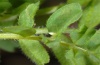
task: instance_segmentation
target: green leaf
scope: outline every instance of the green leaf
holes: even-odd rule
[[[80,36],[81,37],[83,33],[81,31],[81,33],[76,29],[67,29],[67,32],[65,33],[69,33],[69,37],[70,37],[73,43],[75,43],[79,38],[80,40]]]
[[[100,4],[100,0],[93,0],[92,3],[93,6]]]
[[[8,2],[8,0],[0,0],[0,2]]]
[[[46,15],[46,14],[50,14],[54,12],[58,9],[59,6],[52,6],[54,7],[49,7],[41,9],[37,11],[37,16]]]
[[[25,11],[25,8],[31,3],[27,3],[27,2],[23,4],[16,8],[11,12],[14,14],[20,14],[24,9]]]
[[[86,60],[83,53],[79,51],[76,53],[75,52],[73,49],[71,49],[65,52],[67,53],[65,54],[66,58],[68,64],[66,65],[86,65],[86,61],[84,60]]]
[[[35,3],[41,0],[23,0],[26,2],[31,2]]]
[[[86,45],[89,50],[93,53],[95,57],[94,56],[94,60],[92,59],[91,59],[94,64],[95,62],[99,64],[100,64],[99,60],[100,62],[100,50],[99,52],[100,48],[100,30],[99,30],[97,31],[96,32],[87,43]],[[97,59],[98,60],[95,59],[96,57]]]
[[[44,65],[49,62],[49,56],[45,49],[44,48],[38,41],[34,40],[21,39],[20,41],[19,39],[19,43],[22,50],[30,59],[38,65]]]
[[[6,10],[12,6],[10,2],[3,1],[5,2],[0,2],[0,13]]]
[[[61,64],[62,65],[98,65],[100,64],[99,60],[100,62],[100,50],[99,52],[100,47],[100,43],[99,38],[100,40],[99,36],[100,38],[100,30],[96,32],[95,31],[94,29],[86,29],[86,31],[81,31],[81,32],[74,30],[69,31],[71,35],[72,38],[70,38],[75,40],[75,42],[69,43],[67,40],[64,44],[64,42],[59,43],[59,41],[66,41],[61,39],[63,38],[60,39],[60,37],[58,42],[58,40],[56,41],[51,42],[46,45],[51,48],[57,58]],[[76,38],[72,36],[78,36],[76,35],[80,36],[78,38],[76,37],[78,39],[74,39]]]
[[[73,4],[68,4],[64,6],[59,9],[54,13],[51,15],[47,22],[47,25],[46,25],[49,31],[52,32],[61,33],[65,32],[69,25],[73,23],[79,19],[81,17],[82,13],[81,6],[80,5],[76,3],[71,3]]]
[[[86,42],[84,43],[87,43],[83,45],[85,46],[87,50],[87,54],[89,55],[86,56],[88,60],[91,65],[100,65],[100,50],[99,52],[100,46],[100,39],[99,41],[100,37],[100,30],[97,30],[93,36]]]
[[[38,10],[39,6],[39,1],[38,3],[32,4],[31,4],[20,14],[19,18],[18,23],[20,26],[31,27],[33,26],[34,22],[33,18],[34,18],[35,15],[37,10]]]
[[[83,25],[87,26],[88,28],[92,28],[100,24],[100,17],[99,19],[100,15],[99,13],[100,13],[99,9],[100,11],[100,4],[99,4],[95,6],[92,6],[90,7],[85,10],[83,15],[80,21],[79,26],[80,27]]]
[[[7,14],[3,16],[0,16],[0,27],[10,26],[14,25],[17,19],[18,15]]]
[[[75,43],[85,34],[89,35],[87,34],[88,33],[90,30],[88,32],[87,29],[89,29],[85,26],[80,27],[82,28],[74,29],[70,29],[70,28],[66,30],[66,33],[70,35],[69,36],[72,41],[72,43]],[[87,32],[86,34],[86,30]],[[87,38],[87,37],[86,36],[86,38]]]
[[[87,29],[85,33],[76,41],[76,44],[80,46],[84,46],[87,42],[93,35],[96,31],[93,29],[89,29],[91,28]],[[84,41],[84,42],[83,43],[83,41]]]
[[[66,54],[65,54],[68,65],[99,65],[100,64],[99,60],[100,62],[100,51],[99,53],[100,46],[95,49],[92,50],[92,51],[89,49],[82,47],[72,44],[69,44],[69,47],[68,45],[66,42],[65,45],[68,49],[69,48],[69,50],[66,50]],[[91,46],[91,48],[92,48],[92,47]],[[79,61],[80,61],[80,62],[79,63]],[[66,63],[66,65],[67,65],[67,64]]]
[[[100,39],[99,41],[100,37],[100,30],[98,30],[94,33],[93,29],[91,29],[91,32],[88,28],[87,30],[83,36],[76,42],[77,45],[71,47],[71,49],[73,48],[73,52],[72,50],[66,51],[68,52],[67,53],[66,58],[68,59],[69,63],[74,63],[73,64],[74,65],[76,64],[77,65],[80,64],[78,65],[83,65],[81,64],[86,65],[86,64],[89,65],[99,65],[100,64],[99,60],[100,62],[100,50],[99,52],[100,46]],[[76,57],[77,53],[79,53],[80,55],[81,56]],[[74,51],[76,48],[77,50],[78,51]],[[81,54],[80,53],[81,50]],[[78,61],[77,59],[78,57]],[[81,62],[78,62],[79,61]],[[70,64],[71,65],[72,65],[72,64]]]
[[[0,40],[0,49],[5,50],[3,51],[14,52],[15,51],[15,47],[16,48],[19,46],[16,41],[10,40]]]
[[[25,2],[35,3],[39,1],[40,1],[41,5],[45,0],[22,0]]]
[[[87,43],[87,45],[88,49],[93,50],[100,46],[100,30],[97,30],[96,32]]]
[[[78,3],[85,7],[86,6],[92,1],[90,0],[68,0],[67,3]]]
[[[54,53],[58,60],[61,64],[62,65],[67,65],[68,64],[66,58],[65,57],[65,53],[67,49],[65,46],[61,45],[59,41],[55,41],[48,43],[47,46],[52,49],[53,53]]]
[[[36,32],[34,28],[27,27],[17,26],[12,26],[3,28],[2,29],[3,32],[12,33],[19,34],[23,36],[29,36],[35,34],[35,32]]]

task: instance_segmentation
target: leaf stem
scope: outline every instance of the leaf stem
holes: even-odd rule
[[[75,45],[70,43],[67,43],[62,41],[61,44],[64,44],[62,45],[69,47],[67,46],[74,48],[78,49],[79,50],[83,50],[81,51],[87,52],[87,50]]]
[[[24,38],[20,35],[11,33],[0,33],[0,39],[22,39]]]
[[[19,40],[20,39],[28,39],[37,40],[41,40],[41,37],[35,36],[24,37],[20,35],[11,33],[0,33],[0,39],[15,39]]]
[[[28,36],[30,37],[25,37],[25,39],[29,39],[36,40],[41,40],[42,38],[38,36]]]

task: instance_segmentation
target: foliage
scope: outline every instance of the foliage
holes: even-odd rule
[[[54,54],[56,58],[57,58],[61,65],[100,65],[100,50],[99,52],[100,46],[100,30],[96,27],[100,25],[100,18],[99,20],[100,14],[99,15],[100,11],[100,4],[99,0],[75,0],[68,0],[67,3],[72,3],[70,4],[63,4],[63,6],[57,6],[48,8],[40,9],[39,8],[43,2],[42,0],[41,1],[35,0],[22,0],[20,4],[23,4],[21,5],[12,6],[15,1],[9,0],[1,0],[2,4],[0,4],[0,39],[2,39],[0,42],[0,48],[7,51],[11,52],[14,51],[14,48],[19,46],[17,44],[19,44],[20,47],[25,54],[27,56],[34,62],[38,65],[44,65],[47,63],[49,63],[50,57],[46,48],[46,47],[50,49]],[[48,15],[48,13],[50,16],[47,21],[43,29],[37,26],[38,25],[36,19],[35,21],[35,16],[39,16]],[[16,40],[20,43],[16,43],[14,46],[11,41],[13,40]],[[50,36],[46,36],[46,34],[50,34]],[[43,20],[39,22],[42,23],[40,22],[45,21]],[[15,9],[12,7],[16,7]],[[12,47],[9,48],[9,45],[10,46]],[[60,8],[57,10],[55,9]],[[9,10],[10,8],[11,10],[11,11]],[[50,15],[52,13],[54,14]],[[15,43],[15,41],[12,42]],[[8,45],[8,48],[7,46],[5,45]],[[7,5],[4,4],[6,3]],[[7,39],[9,40],[4,40]]]

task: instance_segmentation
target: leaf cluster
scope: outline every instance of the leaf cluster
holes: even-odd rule
[[[39,10],[39,7],[41,2],[37,0],[32,0],[35,2],[31,3],[28,3],[26,8],[19,13],[17,14],[18,18],[17,25],[5,26],[1,26],[0,31],[0,39],[14,39],[18,40],[19,44],[20,47],[25,54],[27,56],[34,62],[38,65],[44,65],[50,61],[50,57],[47,50],[44,46],[44,45],[48,48],[53,52],[56,58],[57,58],[61,65],[100,65],[100,31],[98,26],[100,25],[100,18],[99,20],[100,14],[100,4],[99,0],[68,0],[67,3],[67,4],[63,4],[63,6],[44,9]],[[35,15],[38,14],[37,16],[46,15],[53,9],[57,10],[51,15],[50,16],[46,22],[46,27],[42,28],[38,27],[40,28],[35,27]],[[21,7],[15,10],[20,10]],[[26,6],[26,2],[25,4],[21,6]],[[46,36],[46,34],[48,34],[51,36]],[[23,0],[26,1],[32,1],[30,0]],[[2,11],[5,10],[4,8]],[[71,4],[68,4],[69,2]],[[6,10],[8,7],[6,8],[5,6]],[[14,13],[16,12],[14,11],[13,11]],[[10,8],[10,3],[9,6]],[[1,6],[0,8],[2,8]],[[45,9],[45,13],[44,11]],[[7,1],[8,3],[8,0]],[[58,8],[60,9],[57,9]]]

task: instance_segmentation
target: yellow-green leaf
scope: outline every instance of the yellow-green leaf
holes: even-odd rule
[[[79,19],[81,17],[82,13],[81,6],[77,3],[71,3],[73,4],[68,4],[64,6],[59,9],[54,13],[51,15],[47,22],[47,25],[46,25],[49,31],[52,32],[61,33],[65,32],[69,25],[73,23]]]
[[[12,26],[8,27],[2,28],[2,31],[8,33],[12,33],[19,34],[23,36],[29,36],[35,34],[35,32],[36,32],[34,28],[27,27],[17,26]]]
[[[92,6],[88,8],[85,10],[83,15],[80,21],[79,27],[81,27],[83,25],[87,26],[88,28],[92,28],[100,24],[100,17],[99,19],[100,15],[99,13],[100,13],[99,9],[100,11],[100,4],[99,4],[95,6]]]
[[[24,26],[28,27],[32,27],[34,23],[34,17],[36,13],[37,9],[38,11],[39,6],[39,2],[37,3],[28,5],[28,7],[23,11],[22,12],[19,16],[18,24],[21,26],[23,26],[26,27]]]
[[[32,40],[22,39],[23,40],[19,40],[19,43],[22,50],[30,59],[38,65],[44,65],[49,62],[49,55],[48,54],[42,45],[37,41],[36,40]]]

